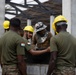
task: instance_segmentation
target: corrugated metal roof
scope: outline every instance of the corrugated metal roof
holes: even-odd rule
[[[23,27],[27,25],[27,20],[29,17],[31,21],[33,26],[36,25],[34,24],[40,21],[49,26],[48,27],[47,29],[49,30],[50,28],[49,29],[50,21],[50,16],[52,15],[56,16],[57,15],[62,14],[62,0],[50,0],[48,1],[47,1],[43,3],[39,3],[39,4],[32,7],[27,7],[27,10],[24,11],[20,14],[16,16],[21,19],[22,24],[22,28],[25,28]],[[37,1],[39,0],[35,0]]]
[[[29,8],[25,11],[23,12],[27,15],[31,17],[30,18],[33,26],[34,25],[36,24],[34,23],[41,21],[47,25],[48,25],[48,29],[49,31],[50,20],[50,16],[51,14],[56,15],[62,14],[62,2],[61,1],[63,0],[50,0],[41,4],[43,6],[35,6],[31,8]],[[26,26],[27,22],[27,19],[25,15],[19,14],[21,15],[16,16],[21,19],[22,25],[22,27]],[[45,8],[43,8],[44,5]],[[27,13],[29,14],[26,14]]]

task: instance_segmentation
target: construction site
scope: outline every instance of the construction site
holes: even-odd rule
[[[36,26],[34,25],[38,22],[43,22],[46,26],[47,24],[47,30],[53,34],[54,36],[55,34],[55,33],[53,29],[52,28],[52,23],[55,17],[59,15],[63,15],[67,18],[68,22],[68,26],[67,31],[73,35],[75,38],[76,36],[76,13],[75,9],[76,5],[76,0],[43,0],[45,1],[39,0],[30,0],[32,1],[25,0],[21,0],[19,3],[18,0],[16,0],[16,3],[15,0],[1,0],[0,5],[0,24],[1,22],[0,27],[0,38],[3,35],[4,31],[3,27],[3,23],[5,20],[9,20],[14,17],[19,18],[21,20],[21,24],[22,30],[25,26],[30,25],[34,27]],[[30,62],[29,60],[30,63],[27,63],[27,75],[45,75],[47,74],[48,64],[50,62],[46,63],[45,62],[41,64],[40,63],[34,64],[36,63],[31,63],[31,60]],[[2,71],[0,68],[0,75],[2,75]]]

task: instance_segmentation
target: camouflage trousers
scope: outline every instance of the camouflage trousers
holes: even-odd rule
[[[2,65],[2,75],[21,75],[17,67],[17,65]]]
[[[75,75],[75,68],[71,67],[62,67],[61,70],[56,69],[53,73],[52,75]]]

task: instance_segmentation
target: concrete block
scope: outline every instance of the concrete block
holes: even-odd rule
[[[46,75],[48,67],[48,65],[42,64],[35,64],[29,65],[28,63],[27,68],[27,75]]]
[[[46,70],[45,66],[42,66],[40,72],[41,75],[46,75]]]
[[[27,65],[27,75],[40,75],[40,65]]]

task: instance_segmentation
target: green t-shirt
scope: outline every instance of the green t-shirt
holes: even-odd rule
[[[0,44],[2,48],[2,52],[1,59],[2,64],[16,64],[17,62],[17,55],[25,55],[25,43],[23,38],[19,35],[13,31],[9,30],[11,31],[6,32],[1,38],[1,39],[0,43],[2,44]]]
[[[26,63],[28,63],[32,62],[33,55],[29,52],[32,48],[30,47],[32,47],[30,42],[25,38],[23,37],[25,41],[25,59]]]
[[[29,41],[23,37],[25,44],[25,50],[27,51],[31,50],[31,43],[27,42]]]
[[[59,34],[51,38],[50,45],[51,49],[51,53],[53,51],[57,51],[58,55],[57,53],[56,67],[59,68],[62,66],[70,67],[68,66],[73,67],[75,66],[76,56],[76,38],[75,38],[67,32],[60,32]]]

